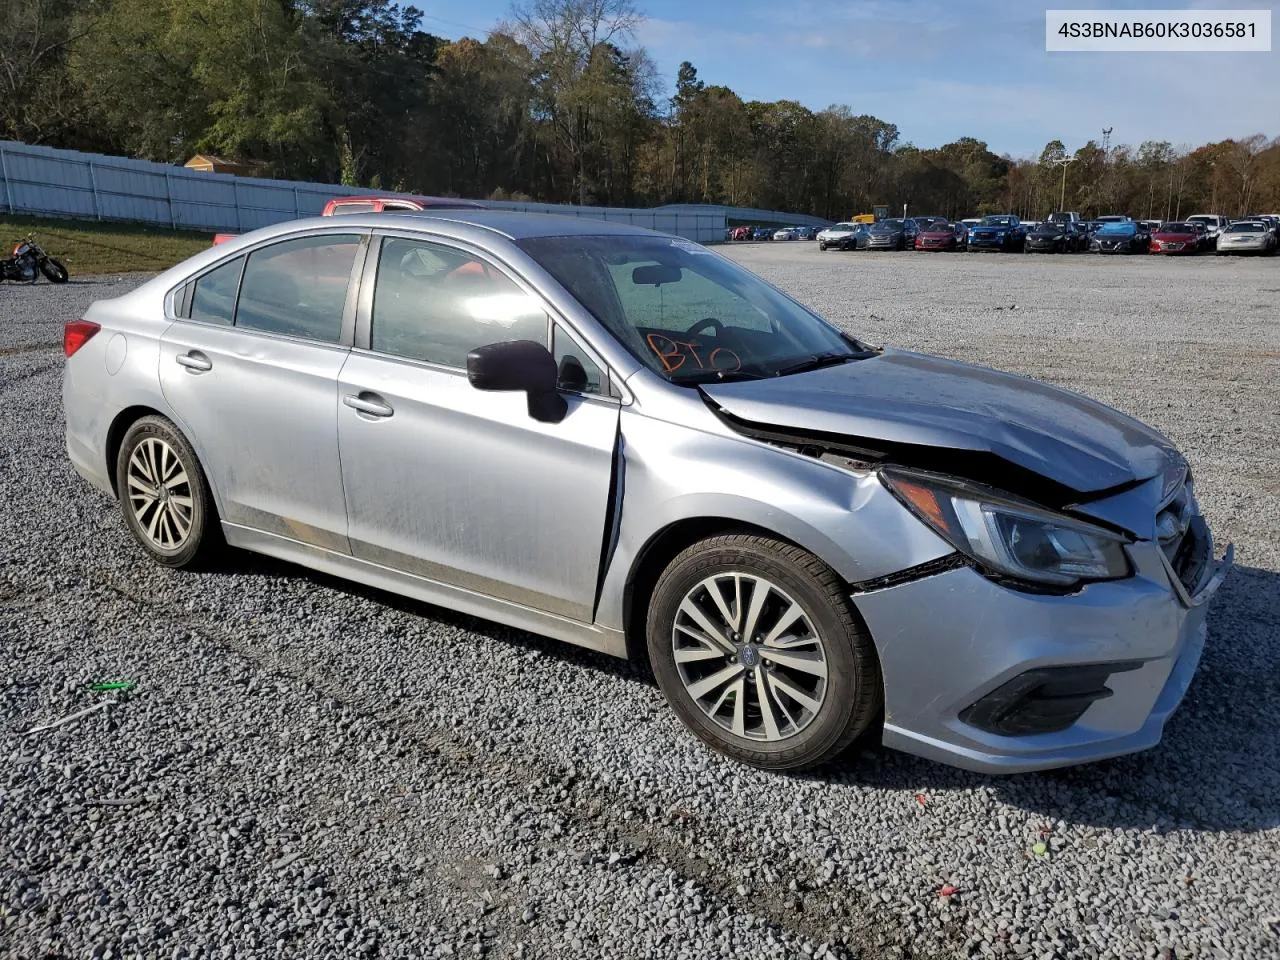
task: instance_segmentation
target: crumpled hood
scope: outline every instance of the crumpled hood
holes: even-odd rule
[[[793,434],[811,431],[874,447],[876,443],[990,454],[1084,495],[1159,475],[1179,455],[1161,434],[1129,416],[1079,394],[1030,379],[964,363],[905,351],[887,350],[880,356],[780,378],[703,385],[703,392],[728,415],[756,426],[779,428]],[[946,456],[940,455],[935,469],[946,471]]]

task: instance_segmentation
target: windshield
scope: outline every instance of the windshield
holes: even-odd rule
[[[902,230],[905,222],[901,219],[892,218],[879,221],[875,224],[876,228]]]
[[[1195,232],[1194,227],[1187,223],[1178,222],[1174,223],[1161,223],[1156,232],[1160,233],[1183,234],[1190,234]]]
[[[981,226],[1010,226],[1012,223],[1012,218],[1008,216],[989,216],[983,218],[980,223]]]
[[[856,229],[856,225],[849,223],[838,223],[828,228],[828,232],[851,232]]]
[[[1112,235],[1126,235],[1136,233],[1136,224],[1129,222],[1105,222],[1099,231],[1099,234]]]
[[[1234,223],[1229,225],[1226,232],[1235,233],[1258,233],[1265,232],[1264,224],[1251,222],[1249,223]]]
[[[615,235],[546,237],[521,240],[518,244],[551,274],[643,364],[674,383],[699,383],[739,377],[775,376],[788,367],[813,359],[864,356],[852,343],[824,321],[743,268],[687,240],[663,237]]]

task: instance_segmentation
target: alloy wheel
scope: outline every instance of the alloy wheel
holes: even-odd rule
[[[166,552],[180,549],[190,537],[194,513],[194,503],[189,476],[175,450],[165,440],[155,437],[147,437],[137,444],[129,458],[127,471],[128,501],[139,529],[156,548]]]
[[[731,572],[709,576],[690,589],[680,603],[671,634],[675,664],[685,691],[711,721],[740,738],[775,743],[797,735],[812,723],[822,709],[828,685],[828,662],[824,644],[807,612],[779,586],[753,573]]]

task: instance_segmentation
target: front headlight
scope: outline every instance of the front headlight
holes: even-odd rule
[[[1127,538],[1100,527],[1035,506],[982,486],[946,477],[890,468],[880,471],[881,480],[913,513],[955,547],[989,571],[1032,583],[1069,587],[1085,581],[1120,579],[1131,573],[1124,546]]]

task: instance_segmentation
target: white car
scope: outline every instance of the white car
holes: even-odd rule
[[[1276,250],[1276,239],[1268,223],[1260,220],[1254,221],[1237,221],[1230,224],[1219,234],[1216,251],[1218,255],[1246,253],[1271,254]]]
[[[782,228],[776,231],[773,236],[773,240],[794,240],[798,238],[799,234],[799,228],[793,227]]]

